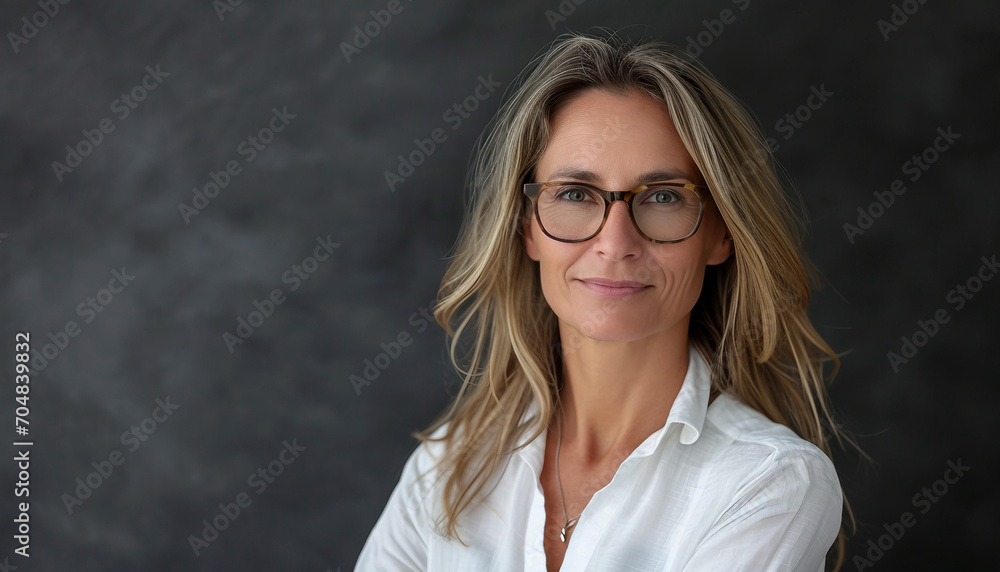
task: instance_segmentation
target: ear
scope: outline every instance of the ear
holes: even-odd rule
[[[708,265],[715,265],[722,264],[732,256],[734,249],[732,238],[727,229],[722,234],[721,240],[716,241],[716,243],[713,247],[707,262]]]
[[[711,225],[714,231],[712,235],[711,243],[707,246],[709,250],[706,265],[715,265],[722,264],[732,256],[734,252],[734,245],[732,237],[719,212],[713,205]]]
[[[525,214],[522,218],[521,233],[526,251],[530,259],[537,262],[540,258],[537,245],[535,241],[534,231],[533,227],[534,215],[529,202],[526,207]]]

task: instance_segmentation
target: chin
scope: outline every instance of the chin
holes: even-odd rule
[[[600,322],[595,319],[591,320],[584,320],[572,326],[573,329],[580,334],[596,341],[615,342],[627,342],[636,340],[645,337],[643,332],[637,331],[635,320],[628,323],[618,323],[620,320],[611,321],[607,320]]]

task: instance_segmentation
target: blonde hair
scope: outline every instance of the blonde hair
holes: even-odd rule
[[[515,87],[480,140],[469,175],[470,197],[458,239],[439,290],[433,316],[448,334],[450,359],[464,381],[449,407],[426,430],[412,434],[422,442],[444,441],[446,453],[437,466],[446,482],[442,490],[443,512],[437,523],[443,537],[458,537],[458,516],[474,503],[505,457],[541,435],[557,406],[560,371],[558,321],[541,292],[538,265],[527,256],[520,233],[521,223],[532,215],[521,189],[541,156],[549,137],[549,122],[559,107],[582,91],[595,88],[620,95],[638,90],[666,105],[680,138],[701,172],[731,236],[735,254],[721,265],[708,267],[701,297],[692,312],[689,337],[710,366],[713,392],[728,391],[775,422],[784,424],[831,456],[826,429],[841,443],[851,440],[834,420],[825,388],[824,362],[832,362],[835,376],[840,360],[811,325],[806,312],[810,291],[810,265],[801,244],[802,215],[785,195],[760,128],[740,103],[693,58],[674,46],[655,42],[634,44],[613,34],[606,38],[567,34],[559,37],[516,78]],[[843,564],[846,536],[844,525],[837,537],[835,571]],[[533,424],[519,422],[533,402],[541,412]],[[450,421],[448,433],[434,439],[433,433]],[[844,505],[854,528],[854,516],[845,497]],[[531,436],[518,447],[525,431]]]

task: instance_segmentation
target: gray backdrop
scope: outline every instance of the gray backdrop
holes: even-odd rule
[[[771,0],[463,3],[455,2],[153,1],[130,3],[8,1],[0,10],[6,42],[0,49],[0,304],[4,461],[0,462],[0,564],[11,570],[350,570],[416,443],[408,434],[426,425],[456,391],[440,328],[424,321],[459,229],[468,156],[516,73],[558,33],[604,26],[689,47],[757,115],[809,211],[808,249],[824,278],[811,310],[820,333],[845,357],[832,393],[837,409],[876,464],[861,463],[856,454],[838,454],[837,465],[862,527],[851,544],[849,570],[992,570],[997,525],[996,368],[993,361],[1000,280],[991,281],[997,248],[997,4],[988,2],[779,3]],[[15,362],[17,333],[30,332],[29,434],[17,436]],[[19,503],[28,500],[30,559],[14,553]],[[430,152],[416,144],[439,127],[447,137]],[[413,172],[400,171],[400,156],[415,153]],[[27,475],[12,458],[28,451]],[[390,186],[386,172],[406,175]]]

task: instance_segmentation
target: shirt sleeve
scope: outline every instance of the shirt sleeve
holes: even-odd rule
[[[841,524],[843,500],[841,488],[834,465],[819,449],[791,451],[773,455],[764,465],[763,471],[737,493],[735,500],[703,539],[684,568],[684,572],[704,572],[715,571],[824,572],[827,553],[838,535]]]
[[[426,453],[421,442],[405,464],[400,478],[363,548],[355,567],[355,572],[391,571],[396,572],[421,572],[428,569],[428,549],[429,519],[424,502],[423,485],[417,478],[420,471],[426,470],[424,459]]]

